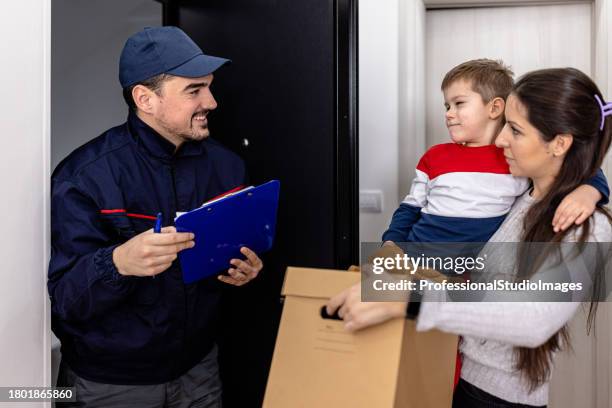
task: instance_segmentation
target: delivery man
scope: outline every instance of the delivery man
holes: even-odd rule
[[[177,232],[172,223],[177,213],[196,208],[209,199],[245,183],[245,167],[240,158],[209,138],[208,114],[218,106],[210,90],[214,72],[229,60],[206,55],[183,31],[175,27],[146,28],[127,39],[120,58],[119,77],[129,109],[127,122],[111,129],[71,153],[56,169],[52,177],[52,250],[48,278],[52,312],[52,329],[61,342],[62,359],[57,386],[74,386],[78,407],[221,407],[221,385],[217,367],[216,326],[222,283],[239,286],[255,278],[263,266],[257,255],[247,248],[242,248],[243,260],[233,259],[226,274],[185,285],[176,253],[194,246],[194,234]],[[153,233],[156,215],[161,212],[164,226],[160,233]]]

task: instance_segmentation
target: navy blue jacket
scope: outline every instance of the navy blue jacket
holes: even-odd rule
[[[174,225],[175,212],[192,210],[207,200],[245,183],[245,167],[240,158],[209,138],[201,142],[186,142],[175,153],[175,146],[156,133],[134,114],[130,114],[127,123],[111,129],[73,152],[56,169],[52,177],[51,225],[52,247],[48,278],[52,315],[52,329],[62,343],[62,355],[69,367],[82,377],[93,381],[116,384],[157,384],[175,379],[190,369],[208,353],[216,339],[216,319],[222,286],[214,276],[190,285],[183,284],[179,260],[175,261],[169,269],[156,277],[126,277],[119,274],[112,261],[113,249],[132,237],[154,226],[156,213],[162,212],[165,226]]]

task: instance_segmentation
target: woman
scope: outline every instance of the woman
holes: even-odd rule
[[[495,145],[503,148],[512,175],[531,178],[532,188],[516,201],[505,221],[489,242],[612,242],[611,217],[600,208],[583,225],[555,233],[550,227],[555,209],[567,194],[594,174],[601,164],[610,145],[612,125],[607,117],[610,113],[602,106],[603,97],[594,82],[580,71],[568,68],[535,71],[527,74],[518,81],[507,101],[505,112],[507,122]],[[425,293],[417,318],[417,330],[437,329],[461,335],[463,339],[460,347],[464,357],[460,380],[453,399],[453,407],[505,407],[546,406],[548,399],[548,387],[554,353],[569,341],[565,327],[581,303],[478,303],[426,302],[431,293]],[[332,315],[337,309],[348,330],[357,330],[392,318],[406,316],[406,303],[360,302],[360,286],[356,285],[331,299],[326,310]],[[534,272],[527,271],[514,259],[509,265],[501,265],[520,279],[532,277]],[[414,313],[413,302],[408,310]],[[590,320],[595,310],[592,306]]]

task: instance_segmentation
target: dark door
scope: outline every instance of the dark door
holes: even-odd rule
[[[230,58],[234,62],[217,73],[212,89],[220,107],[209,116],[212,136],[242,156],[246,162],[252,185],[272,179],[281,180],[281,196],[275,249],[263,257],[265,266],[260,278],[245,287],[228,291],[222,319],[221,365],[226,407],[261,407],[281,309],[280,294],[285,268],[289,265],[329,268],[345,268],[358,261],[357,150],[356,0],[201,0],[197,1],[166,1],[164,5],[164,24],[180,26],[201,46],[205,53]]]

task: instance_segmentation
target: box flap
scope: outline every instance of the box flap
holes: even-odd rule
[[[334,296],[343,290],[360,281],[360,272],[353,272],[338,270],[308,268],[288,267],[286,272],[282,291],[282,295],[287,296],[299,296],[328,299]]]

